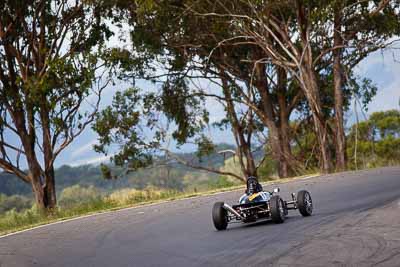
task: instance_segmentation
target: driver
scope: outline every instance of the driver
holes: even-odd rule
[[[239,198],[239,203],[242,204],[253,202],[266,201],[268,200],[270,196],[268,192],[264,192],[262,187],[257,178],[253,176],[249,176],[247,179],[247,185],[246,189],[245,194],[241,196],[240,200]]]
[[[257,178],[253,176],[249,176],[247,180],[247,185],[246,192],[244,192],[248,195],[251,195],[256,193],[264,191],[263,190],[263,189],[260,183],[259,183]]]

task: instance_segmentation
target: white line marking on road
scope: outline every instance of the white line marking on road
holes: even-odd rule
[[[191,200],[196,199],[202,197],[212,196],[227,193],[238,191],[243,189],[235,189],[231,191],[229,191],[219,192],[208,195],[202,195],[191,197],[173,200],[168,200],[155,203],[140,205],[132,207],[123,208],[115,210],[106,211],[77,217],[58,221],[33,227],[33,228],[26,229],[0,236],[0,239],[30,231],[36,230],[39,229],[46,227],[55,225],[69,222],[96,216],[108,214],[112,213],[117,212],[132,210],[136,209],[149,207],[162,204],[168,203],[172,203],[180,201]],[[142,214],[145,212],[138,212],[138,214]]]

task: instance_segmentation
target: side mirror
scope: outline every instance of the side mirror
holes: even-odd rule
[[[273,191],[273,193],[279,193],[280,192],[280,188],[274,188]]]

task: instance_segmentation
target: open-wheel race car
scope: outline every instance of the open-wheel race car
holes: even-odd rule
[[[288,214],[288,210],[294,210],[298,209],[301,215],[306,216],[310,216],[313,211],[313,205],[311,196],[309,192],[305,190],[301,190],[296,194],[292,192],[290,201],[283,200],[279,195],[279,188],[274,188],[273,192],[263,191],[262,187],[254,176],[247,179],[247,186],[245,194],[239,199],[239,204],[231,206],[223,202],[216,202],[213,207],[212,216],[214,225],[217,230],[225,230],[230,222],[238,222],[249,223],[264,219],[270,219],[276,223],[283,223]]]

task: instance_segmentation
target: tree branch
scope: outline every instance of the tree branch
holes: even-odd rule
[[[0,159],[0,168],[2,168],[5,172],[9,173],[14,174],[22,180],[27,183],[30,183],[30,180],[28,174],[18,168],[10,163],[2,159]]]
[[[195,165],[191,163],[184,160],[171,152],[167,149],[162,149],[164,148],[160,149],[165,152],[168,156],[174,159],[179,163],[183,165],[194,169],[203,170],[209,172],[215,173],[217,174],[230,176],[235,178],[241,181],[241,182],[245,181],[242,177],[238,175],[231,172],[218,170],[210,168],[205,167],[203,166]]]

